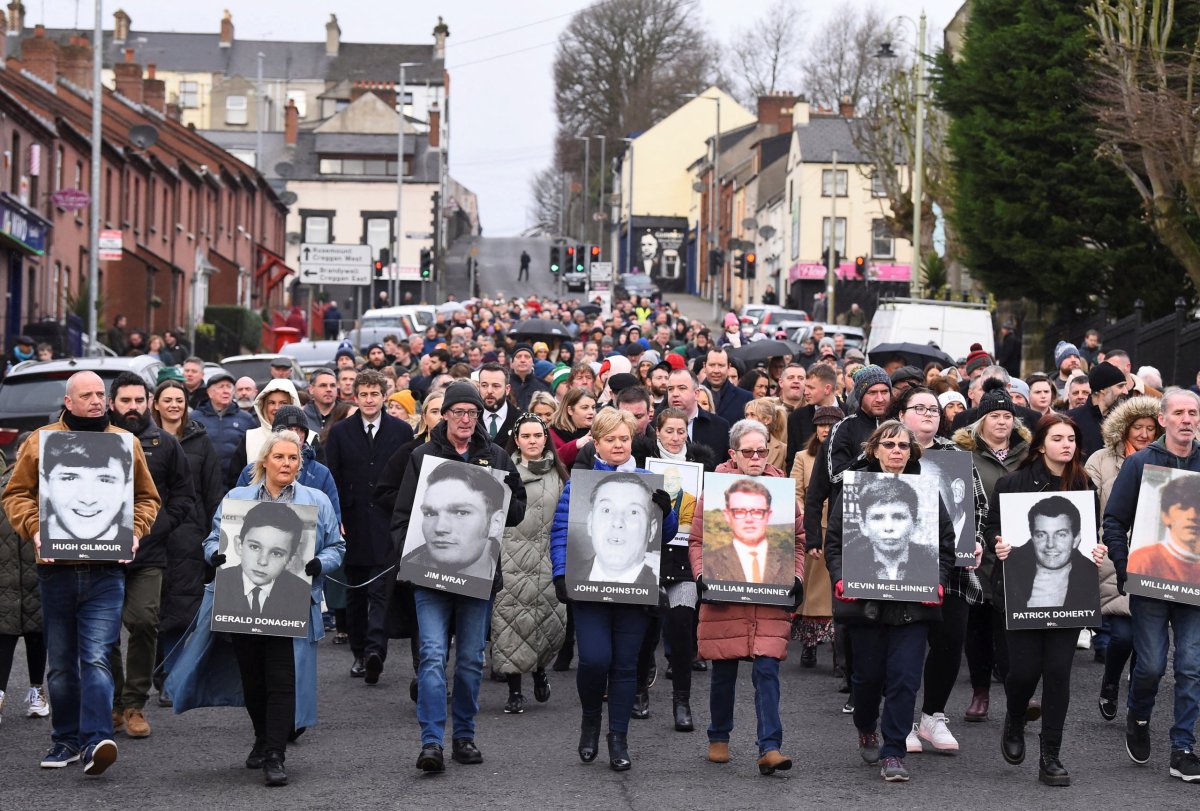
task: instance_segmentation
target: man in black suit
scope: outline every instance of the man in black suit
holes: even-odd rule
[[[403,445],[413,440],[414,432],[408,424],[383,412],[386,381],[381,373],[365,369],[357,375],[353,386],[359,413],[338,423],[330,432],[325,448],[325,461],[333,476],[341,503],[346,542],[344,572],[350,585],[369,583],[364,587],[347,589],[347,629],[355,659],[351,669],[351,677],[365,677],[368,684],[377,684],[387,653],[386,614],[393,577],[381,573],[395,562],[396,554],[390,535],[390,514],[372,503],[375,486],[389,459]]]
[[[634,473],[615,473],[605,478],[592,492],[586,537],[569,538],[567,570],[573,579],[595,582],[613,582],[656,587],[659,581],[653,569],[644,562],[652,539],[658,536],[662,513],[652,501],[653,490],[648,485],[647,480]]]
[[[245,514],[239,536],[232,542],[241,564],[220,569],[215,576],[215,605],[217,610],[237,616],[305,623],[310,617],[311,585],[286,568],[299,551],[303,522],[297,513],[285,505],[260,501]],[[292,630],[304,630],[302,626]]]
[[[728,378],[730,359],[726,349],[713,349],[706,356],[704,368],[707,382],[715,400],[714,405],[717,415],[731,426],[745,417],[744,406],[754,398],[752,393],[733,384]]]
[[[699,408],[697,397],[699,383],[696,375],[686,369],[673,370],[668,379],[667,396],[670,407],[679,409],[688,415],[688,439],[712,450],[712,457],[705,470],[714,471],[718,460],[728,459],[730,423],[718,416]]]
[[[861,579],[884,583],[903,582],[914,585],[938,585],[939,565],[937,546],[914,542],[913,536],[919,520],[918,495],[911,485],[897,477],[874,478],[858,490],[861,520],[861,538],[844,546],[843,554],[843,571],[847,579]]]
[[[516,420],[519,414],[510,397],[511,389],[508,370],[497,363],[491,362],[483,365],[478,372],[477,386],[484,403],[484,410],[481,416],[482,423],[492,442],[501,447],[506,447]]]
[[[1078,550],[1081,540],[1081,516],[1075,505],[1063,496],[1052,496],[1034,504],[1028,515],[1030,542],[1013,547],[1003,562],[1007,609],[1011,612],[1021,612],[1031,608],[1053,607],[1098,608],[1098,581],[1096,564]]]
[[[766,536],[773,512],[771,506],[771,493],[763,484],[751,478],[736,480],[725,492],[723,514],[733,536],[731,543],[704,555],[704,577],[706,582],[715,581],[792,586],[794,582],[795,558],[794,549],[771,545]]]

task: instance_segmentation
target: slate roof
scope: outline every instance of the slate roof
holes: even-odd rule
[[[810,117],[808,124],[795,126],[802,163],[831,163],[833,150],[837,150],[839,163],[870,163],[869,159],[862,155],[855,146],[850,127],[850,121],[839,116],[821,117]]]

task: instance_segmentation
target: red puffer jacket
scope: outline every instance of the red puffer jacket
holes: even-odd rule
[[[727,603],[714,604],[704,603],[700,606],[698,637],[700,658],[712,660],[746,659],[761,656],[785,659],[791,630],[791,611],[784,607]],[[689,542],[689,559],[695,577],[703,575],[703,497],[701,497],[694,514]],[[795,510],[795,577],[803,578],[805,566],[805,538],[801,505],[797,502]],[[716,467],[718,473],[739,473],[738,469],[731,460]],[[768,465],[763,476],[784,477],[784,471]]]

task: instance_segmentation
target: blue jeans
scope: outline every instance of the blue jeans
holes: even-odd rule
[[[911,730],[917,692],[921,684],[928,628],[926,623],[918,622],[904,625],[864,624],[847,624],[854,660],[852,680],[855,727],[861,732],[874,732],[878,721],[883,743],[880,750],[880,757],[906,757],[906,737]],[[884,700],[881,714],[880,700]]]
[[[52,713],[52,740],[76,751],[112,736],[113,680],[108,659],[111,650],[119,641],[125,588],[124,566],[114,564],[57,565],[38,565],[39,585],[49,666],[47,684]]]
[[[780,714],[779,659],[765,656],[758,656],[753,659],[751,676],[755,694],[755,706],[757,721],[757,743],[760,756],[769,751],[781,749],[783,731]],[[711,665],[710,708],[711,723],[708,729],[708,740],[718,742],[728,742],[734,723],[734,702],[739,660],[714,660]]]
[[[1200,607],[1131,595],[1130,605],[1136,661],[1133,670],[1127,704],[1130,713],[1139,720],[1150,720],[1160,681],[1166,670],[1169,640],[1168,627],[1173,632],[1175,649],[1174,662],[1174,725],[1169,729],[1172,749],[1192,749],[1195,743],[1194,729],[1200,714]]]
[[[446,717],[446,667],[450,631],[454,631],[456,652],[452,706],[452,740],[473,739],[482,677],[486,636],[490,621],[489,601],[472,598],[421,588],[414,588],[414,597],[420,645],[417,674],[418,684],[417,717],[421,727],[422,745],[444,743]]]
[[[599,719],[603,712],[603,696],[607,688],[609,709],[609,732],[627,735],[636,689],[636,675],[639,653],[650,618],[644,607],[617,605],[582,601],[573,603],[579,659],[577,685],[583,716]]]

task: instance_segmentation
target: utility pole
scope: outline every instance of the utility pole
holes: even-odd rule
[[[402,222],[403,194],[405,163],[405,119],[406,85],[406,68],[418,66],[420,63],[407,62],[399,64],[399,83],[397,95],[398,121],[397,162],[397,196],[395,226],[395,249],[392,256],[395,271],[390,267],[385,269],[389,275],[385,289],[389,291],[390,304],[396,306],[400,300],[398,272],[401,262],[401,249],[403,241]],[[425,298],[425,281],[421,280],[421,299]]]
[[[102,0],[95,0],[95,15],[93,35],[92,98],[90,188],[88,274],[88,353],[94,355],[101,354],[97,343],[98,321],[99,232],[101,191],[101,132],[102,92],[101,77],[103,46],[102,17]]]
[[[837,151],[833,149],[832,156],[831,189],[831,214],[829,234],[829,242],[827,251],[826,296],[826,322],[831,323],[836,323],[835,300],[837,253],[836,247],[837,199],[837,188],[838,156]]]
[[[587,219],[589,214],[590,160],[590,136],[575,136],[575,140],[583,142],[585,147],[585,162],[582,187],[582,197],[581,226],[578,238],[582,241],[587,241]]]
[[[915,87],[916,118],[914,152],[914,172],[912,181],[913,203],[914,210],[912,247],[913,251],[912,284],[923,285],[924,280],[922,272],[922,233],[923,169],[925,111],[924,58],[926,27],[926,16],[922,11],[919,22]]]
[[[602,252],[604,251],[603,240],[604,228],[607,221],[607,216],[605,212],[604,193],[605,185],[605,170],[606,164],[605,160],[606,140],[606,135],[595,136],[601,141],[600,158],[599,167],[600,165],[599,178],[600,182],[599,201],[597,212],[602,217],[597,220],[597,235],[596,244],[600,247]]]

